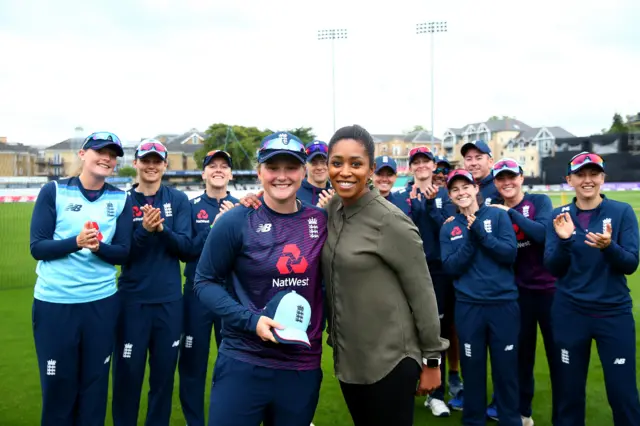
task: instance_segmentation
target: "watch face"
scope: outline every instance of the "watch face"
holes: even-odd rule
[[[427,359],[427,367],[431,368],[435,368],[439,367],[440,364],[439,359],[433,358],[429,358],[431,359]]]

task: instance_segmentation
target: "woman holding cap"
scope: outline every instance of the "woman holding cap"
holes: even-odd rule
[[[183,318],[181,260],[186,260],[191,248],[191,209],[186,194],[162,184],[162,176],[167,166],[167,149],[161,142],[152,139],[141,141],[135,152],[134,166],[137,170],[138,183],[129,190],[129,197],[133,206],[133,227],[131,256],[123,266],[119,279],[119,288],[122,304],[117,330],[113,376],[113,395],[112,412],[115,426],[137,425],[140,399],[148,355],[149,359],[149,394],[146,424],[162,426],[170,423],[173,387],[182,331]]]
[[[40,374],[42,394],[41,425],[103,424],[106,412],[111,354],[113,350],[119,305],[116,282],[116,265],[123,264],[129,255],[131,228],[131,205],[125,192],[106,183],[123,151],[119,138],[111,132],[96,132],[86,138],[78,154],[81,165],[79,175],[47,183],[39,192],[31,218],[30,241],[31,254],[38,262],[32,314],[32,324]]]
[[[376,189],[371,191],[367,183],[374,171],[374,142],[370,134],[359,125],[340,128],[329,142],[329,175],[336,194],[327,204],[329,220],[327,241],[322,254],[324,276],[327,286],[328,324],[329,343],[334,349],[334,367],[349,411],[356,426],[387,425],[408,426],[413,424],[414,400],[416,393],[424,395],[440,385],[440,353],[447,348],[448,342],[440,337],[440,328],[436,301],[419,232],[408,216],[385,200]]]
[[[264,138],[258,153],[258,175],[265,193],[258,208],[235,207],[219,217],[210,232],[196,270],[194,291],[200,301],[222,319],[222,343],[219,349],[214,371],[208,424],[218,426],[257,425],[261,422],[275,426],[310,425],[318,402],[322,375],[321,367],[323,308],[322,279],[320,265],[320,255],[326,236],[326,214],[320,209],[302,202],[295,197],[305,175],[306,152],[303,143],[291,133],[278,132]],[[228,276],[233,282],[227,286]]]
[[[517,245],[510,218],[506,212],[488,207],[478,202],[479,187],[471,173],[461,168],[449,173],[447,184],[450,198],[460,212],[454,219],[443,226],[440,233],[442,263],[446,273],[453,277],[456,294],[455,320],[461,351],[461,365],[465,383],[465,393],[463,411],[463,424],[484,424],[486,415],[487,347],[490,351],[494,388],[500,397],[497,401],[501,425],[521,426],[522,422],[518,407],[518,378],[514,373],[517,369],[520,313],[517,301],[518,290],[512,268],[517,254]]]
[[[538,325],[541,330],[549,368],[552,391],[552,423],[557,424],[557,399],[559,395],[557,387],[557,378],[556,353],[554,347],[551,323],[551,309],[555,293],[555,278],[548,272],[543,263],[546,227],[550,219],[553,208],[549,196],[542,194],[533,194],[525,193],[522,188],[524,180],[522,169],[514,159],[505,158],[496,162],[493,166],[494,183],[505,204],[490,204],[492,208],[502,209],[508,213],[516,235],[518,251],[514,267],[515,277],[519,292],[520,319],[521,323],[518,353],[519,388],[520,394],[520,413],[523,419],[523,426],[532,426],[532,402],[534,395],[534,371]]]
[[[605,162],[598,154],[583,152],[572,158],[568,165],[566,181],[575,191],[575,197],[570,204],[557,208],[552,212],[552,225],[547,227],[544,261],[549,271],[558,278],[556,294],[551,314],[560,382],[560,393],[557,425],[585,425],[586,382],[592,341],[596,343],[604,374],[608,401],[613,413],[613,425],[618,426],[640,425],[640,404],[637,387],[636,364],[636,334],[632,300],[626,278],[638,269],[639,235],[636,215],[629,204],[609,199],[600,191],[605,179]]]

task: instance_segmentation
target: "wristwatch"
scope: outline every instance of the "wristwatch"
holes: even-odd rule
[[[440,356],[435,358],[423,358],[423,364],[429,368],[439,368],[441,364],[441,360]]]

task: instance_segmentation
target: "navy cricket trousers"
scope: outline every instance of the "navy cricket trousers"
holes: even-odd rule
[[[451,326],[453,319],[450,314],[450,310],[446,307],[447,297],[451,297],[449,293],[453,291],[453,284],[450,278],[443,273],[434,268],[437,272],[433,272],[431,276],[436,297],[440,323],[441,337],[448,339],[450,334]],[[445,397],[446,370],[446,352],[441,352],[441,363],[440,367],[441,373],[441,384],[431,395],[432,398],[438,399],[444,401]],[[432,269],[430,265],[430,270]]]
[[[558,387],[558,375],[551,321],[551,310],[556,290],[533,290],[520,287],[519,292],[519,303],[521,315],[521,323],[518,355],[520,402],[520,415],[527,417],[532,417],[532,404],[535,389],[534,372],[538,332],[538,325],[540,328],[549,369],[549,376],[551,385],[552,401],[552,423],[555,424],[557,417],[557,399],[560,394]]]
[[[603,370],[608,401],[613,413],[613,426],[632,426],[640,425],[640,403],[636,380],[636,336],[634,319],[631,312],[602,317],[588,315],[574,306],[561,295],[557,293],[552,309],[552,321],[559,375],[558,421],[553,426],[580,426],[585,424],[586,385],[592,342],[595,340]]]
[[[501,397],[495,399],[502,426],[522,426],[518,403],[519,396],[517,372],[518,366],[518,344],[520,325],[520,314],[517,301],[486,304],[462,302],[458,300],[456,304],[455,321],[460,344],[460,359],[462,372],[465,383],[465,390],[463,410],[463,425],[468,426],[482,426],[486,425],[487,375],[487,348],[489,348],[494,392]]]
[[[204,406],[206,377],[209,360],[212,327],[214,329],[216,344],[219,349],[221,338],[220,334],[221,320],[199,301],[193,292],[192,287],[186,284],[183,300],[184,310],[184,335],[181,348],[178,367],[179,371],[179,395],[184,416],[188,426],[205,426]]]
[[[138,422],[139,405],[147,360],[147,352],[149,356],[149,389],[147,414],[145,426],[168,426],[170,421],[173,388],[182,330],[182,299],[170,302],[154,304],[134,303],[123,303],[117,327],[113,374],[113,396],[112,407],[114,426],[136,426]]]
[[[42,426],[81,426],[104,425],[107,405],[110,363],[114,345],[119,305],[118,294],[103,299],[86,303],[70,304],[50,303],[34,299],[32,310],[32,325],[39,368],[42,393]]]
[[[265,426],[308,426],[312,422],[319,399],[319,395],[323,374],[321,368],[304,371],[275,369],[258,366],[234,359],[218,352],[214,370],[210,397],[209,426],[260,426],[261,422]]]

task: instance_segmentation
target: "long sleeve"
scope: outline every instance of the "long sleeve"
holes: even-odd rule
[[[226,325],[248,332],[255,333],[259,317],[234,299],[228,292],[225,285],[227,278],[233,270],[236,257],[241,253],[243,241],[244,215],[240,212],[231,212],[222,216],[211,229],[196,269],[194,284],[194,292],[196,296],[205,306],[222,319]]]
[[[513,223],[517,225],[527,237],[536,243],[543,244],[546,236],[546,227],[550,220],[553,209],[551,201],[547,195],[538,198],[539,202],[535,203],[536,211],[535,220],[532,220],[523,216],[520,212],[514,209],[509,209],[508,213]]]
[[[473,241],[470,234],[468,234],[468,238],[464,238],[461,244],[459,244],[456,248],[451,242],[449,233],[444,230],[447,229],[443,227],[440,232],[440,240],[441,256],[443,268],[446,273],[452,276],[459,276],[460,274],[468,269],[475,254],[477,247],[477,243]]]
[[[37,260],[48,261],[58,259],[80,250],[77,245],[76,236],[61,240],[53,240],[54,236],[57,216],[56,211],[56,182],[50,182],[43,186],[39,193],[33,210],[30,228],[30,249],[32,257]]]
[[[545,245],[544,258],[544,267],[554,276],[559,278],[565,275],[569,268],[571,260],[571,247],[574,242],[574,236],[562,241],[558,236],[552,223],[547,226]]]
[[[174,210],[173,221],[173,230],[163,224],[163,231],[158,234],[161,239],[166,242],[169,252],[184,261],[187,261],[191,252],[191,236],[192,232],[191,213],[191,206],[188,201],[188,198],[183,194],[179,194],[178,201]]]
[[[116,230],[114,235],[110,244],[101,242],[98,251],[94,254],[104,261],[113,265],[122,265],[127,262],[131,246],[131,237],[133,226],[132,203],[130,197],[127,197],[124,207],[116,222]]]
[[[437,357],[440,353],[448,348],[449,344],[447,340],[440,338],[440,324],[435,294],[424,254],[421,238],[417,229],[407,216],[390,213],[384,217],[379,237],[378,252],[380,256],[397,274],[404,293],[413,313],[416,328],[418,332],[418,338],[423,357]]]
[[[631,275],[637,270],[639,262],[639,234],[637,218],[630,206],[627,206],[622,217],[621,229],[619,233],[619,243],[612,241],[608,247],[602,251],[605,258],[612,266],[616,270],[625,275]]]
[[[476,235],[481,245],[488,249],[488,254],[496,261],[505,264],[514,264],[517,254],[517,240],[510,221],[502,214],[496,216],[495,227],[491,233],[487,232],[481,225],[481,219],[477,218],[471,226],[471,232]]]
[[[442,203],[441,208],[437,208],[435,200],[431,199],[426,200],[426,207],[428,211],[430,217],[439,228],[440,228],[449,217],[455,215],[455,207],[448,197],[441,197]]]

